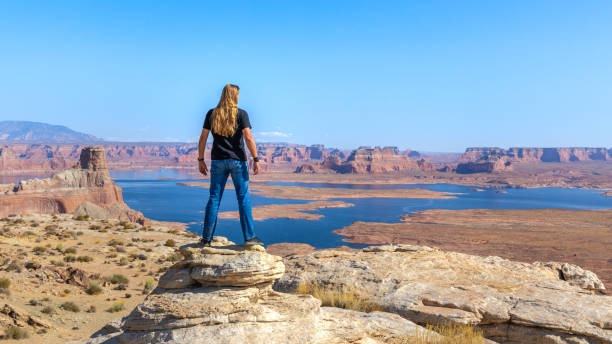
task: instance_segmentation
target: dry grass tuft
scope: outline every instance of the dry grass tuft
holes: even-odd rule
[[[10,326],[5,330],[5,334],[4,338],[7,339],[12,339],[17,340],[29,338],[29,334],[28,333],[25,329],[15,326]]]
[[[113,313],[121,311],[125,309],[125,301],[117,301],[119,302],[115,302],[108,311],[109,312]]]
[[[87,283],[86,292],[87,294],[92,295],[98,295],[102,293],[103,293],[103,289],[100,285],[100,283],[96,280],[91,280]]]
[[[335,307],[360,311],[365,312],[379,311],[384,310],[380,306],[372,303],[355,290],[351,289],[334,287],[327,287],[312,283],[300,282],[296,288],[295,292],[299,294],[308,294],[320,300],[323,306]]]
[[[6,278],[0,278],[0,289],[8,289],[10,287],[11,283],[10,279]]]
[[[448,323],[445,324],[435,325],[426,325],[425,327],[429,330],[436,332],[444,337],[440,337],[426,332],[420,332],[416,335],[404,335],[391,338],[387,343],[392,344],[481,344],[485,341],[481,331],[472,326]]]
[[[64,310],[77,313],[78,312],[80,312],[80,308],[76,303],[72,302],[65,302],[60,305],[60,308],[64,309]]]
[[[426,328],[443,336],[442,337],[429,333],[423,331],[414,336],[408,335],[399,336],[391,338],[387,343],[392,344],[482,344],[484,339],[481,331],[474,327],[465,325],[447,323],[436,325],[425,325]],[[355,310],[364,312],[383,311],[382,307],[373,303],[366,297],[354,289],[335,287],[331,287],[305,282],[300,282],[296,288],[295,293],[300,294],[308,294],[322,301],[322,306],[327,306]]]

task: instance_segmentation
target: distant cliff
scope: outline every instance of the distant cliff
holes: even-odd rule
[[[106,143],[99,145],[106,150],[106,157],[109,167],[114,169],[147,168],[195,168],[197,161],[197,144],[181,143]],[[78,161],[81,149],[88,145],[82,144],[8,144],[0,148],[0,169],[0,175],[40,175],[65,169]],[[348,152],[317,145],[310,146],[291,144],[263,143],[257,145],[262,171],[270,171],[291,172],[303,164],[309,164],[318,165],[331,155],[344,158]],[[210,160],[211,143],[206,148],[205,159]]]
[[[145,222],[142,214],[129,208],[123,201],[121,189],[114,184],[109,174],[106,162],[104,149],[99,147],[88,147],[81,150],[79,162],[75,166],[46,179],[34,179],[22,181],[17,184],[0,184],[0,216],[6,216],[10,214],[45,213],[77,213],[94,215],[101,218],[113,217],[132,221]]]
[[[479,173],[484,172],[488,173],[505,171],[511,169],[513,164],[525,162],[541,162],[545,163],[556,162],[601,161],[612,161],[612,149],[587,147],[549,148],[521,147],[515,147],[507,149],[503,149],[498,147],[474,147],[467,148],[465,153],[460,156],[455,172],[464,174],[469,173]]]
[[[326,157],[319,165],[313,166],[309,164],[305,164],[296,169],[295,173],[316,173],[318,170],[323,172],[328,171],[332,171],[345,174],[348,173],[354,174],[403,172],[411,170],[434,171],[435,169],[433,165],[423,159],[414,160],[410,157],[420,157],[418,152],[407,150],[406,152],[402,152],[396,147],[373,148],[369,147],[361,147],[352,151],[345,161],[339,156],[331,154]]]
[[[608,161],[612,160],[612,148],[574,147],[561,148],[561,147],[546,148],[524,147],[516,147],[505,149],[494,147],[474,147],[467,148],[465,153],[459,159],[459,163],[475,161],[486,157],[491,154],[504,158],[511,162],[531,162],[535,161],[546,162],[562,162],[585,161]]]

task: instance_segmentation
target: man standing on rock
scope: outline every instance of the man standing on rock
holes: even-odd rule
[[[251,133],[251,126],[247,112],[237,107],[239,92],[239,87],[228,83],[223,89],[220,100],[216,108],[209,110],[206,115],[199,142],[198,151],[199,171],[204,175],[208,175],[208,169],[204,159],[204,154],[209,133],[212,132],[214,140],[211,155],[210,197],[207,203],[201,242],[203,246],[210,246],[216,227],[218,210],[228,176],[232,176],[239,207],[240,221],[244,239],[246,245],[264,245],[255,235],[249,191],[249,173],[243,138],[253,158],[253,174],[259,174],[259,161],[255,142]]]

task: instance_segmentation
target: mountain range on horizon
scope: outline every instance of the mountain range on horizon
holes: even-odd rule
[[[55,125],[46,123],[26,121],[0,121],[0,142],[3,143],[101,143],[105,140],[92,135],[75,131],[63,125]]]

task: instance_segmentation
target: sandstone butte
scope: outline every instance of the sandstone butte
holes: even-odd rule
[[[411,343],[410,338],[426,335],[440,340],[440,336],[419,325],[442,323],[475,325],[485,334],[487,343],[612,343],[612,297],[593,294],[604,287],[595,274],[574,265],[554,262],[526,264],[493,257],[480,257],[412,245],[375,246],[353,251],[324,250],[301,256],[289,256],[284,259],[268,254],[260,245],[247,248],[235,245],[221,237],[215,237],[212,248],[200,248],[191,243],[180,248],[185,259],[175,264],[161,277],[157,288],[128,315],[109,323],[81,344],[177,343]],[[291,294],[302,283],[320,286],[331,290],[354,291],[383,310],[367,313],[330,307],[321,307],[320,301],[308,295]]]
[[[6,216],[10,214],[21,214],[34,213],[41,214],[64,213],[73,213],[77,215],[90,215],[97,218],[117,218],[142,223],[146,220],[142,214],[129,208],[123,201],[121,189],[115,185],[111,178],[107,167],[104,149],[99,147],[86,147],[81,150],[79,161],[75,166],[46,179],[34,179],[22,181],[17,184],[0,184],[0,216]]]
[[[176,343],[194,344],[199,343],[221,344],[240,343],[318,343],[322,344],[335,343],[388,343],[403,336],[427,335],[436,338],[440,336],[396,314],[385,312],[374,312],[368,313],[321,306],[321,302],[309,295],[299,295],[274,291],[272,287],[273,282],[283,276],[285,266],[281,257],[270,255],[260,246],[245,247],[235,245],[224,238],[216,237],[211,248],[198,248],[194,245],[186,245],[180,249],[187,259],[174,265],[161,277],[157,288],[128,315],[107,325],[83,343]]]

